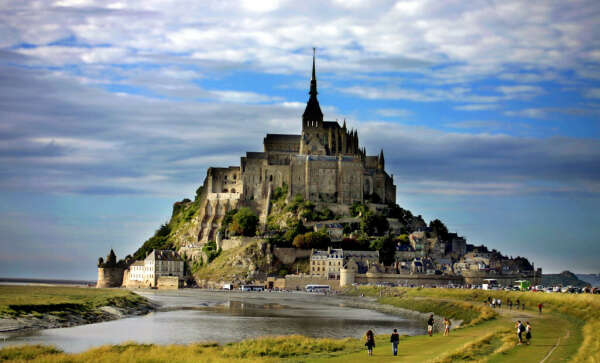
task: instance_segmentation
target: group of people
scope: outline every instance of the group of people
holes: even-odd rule
[[[525,333],[525,339],[526,339],[525,343],[529,346],[531,338],[532,337],[531,332],[531,326],[528,320],[525,324],[525,326],[519,319],[515,325],[515,326],[517,330],[517,334],[519,343],[518,344],[520,345],[524,343],[523,338],[523,333]]]
[[[502,300],[499,298],[493,298],[490,296],[488,296],[487,300],[484,301],[484,304],[489,304],[490,308],[496,308],[501,309],[502,307]],[[520,310],[518,309],[524,310],[525,308],[525,303],[520,301],[520,299],[518,299],[514,303],[509,297],[506,302],[506,304],[511,311],[515,305],[516,310]],[[541,305],[543,304],[539,304],[538,307],[541,314]]]
[[[372,330],[367,330],[365,337],[365,345],[367,348],[369,356],[372,356],[373,350],[375,346],[375,341],[374,334]],[[398,350],[398,346],[400,339],[397,329],[394,329],[390,337],[390,342],[392,345],[392,351],[394,356],[397,356]],[[433,335],[434,323],[435,323],[433,314],[431,314],[427,322],[427,331],[429,336],[432,337]],[[444,331],[443,335],[448,336],[450,331],[451,323],[450,319],[445,317],[443,321],[444,327]]]

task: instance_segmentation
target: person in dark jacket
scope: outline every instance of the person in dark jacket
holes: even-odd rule
[[[433,333],[434,321],[434,316],[435,315],[431,314],[427,322],[428,326],[427,330],[430,337],[431,337]]]
[[[368,330],[365,337],[366,341],[365,346],[367,347],[369,356],[372,356],[373,349],[375,346],[374,334],[373,333],[371,330]]]
[[[391,333],[390,342],[392,343],[393,353],[394,356],[397,356],[398,350],[399,338],[399,334],[397,333],[397,329],[394,329],[392,335]]]

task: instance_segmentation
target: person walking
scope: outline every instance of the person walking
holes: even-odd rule
[[[524,332],[525,328],[520,320],[518,321],[517,321],[516,325],[518,340],[519,341],[518,345],[520,345],[523,343],[522,334]]]
[[[365,346],[367,347],[369,356],[372,356],[373,350],[373,349],[375,346],[374,334],[373,333],[371,330],[368,330],[365,337],[366,341]]]
[[[447,318],[445,316],[444,321],[444,336],[448,336],[449,334],[450,327],[451,325],[451,321]]]
[[[525,303],[522,303],[521,306],[522,310],[526,309],[525,308]]]
[[[392,343],[393,355],[396,356],[397,356],[398,350],[399,338],[399,334],[397,333],[397,329],[394,329],[392,335],[391,333],[390,342]]]
[[[532,336],[531,333],[531,326],[529,322],[527,320],[526,324],[525,331],[526,344],[528,345],[530,344],[530,340]]]
[[[516,302],[516,309],[518,310],[520,306],[520,299],[517,299]]]
[[[502,302],[500,298],[498,298],[497,301],[497,305],[500,310],[502,306]]]
[[[542,311],[543,305],[544,304],[540,303],[538,305],[539,314],[542,314]]]
[[[430,337],[431,337],[433,333],[434,321],[434,316],[432,313],[429,318],[427,323],[428,325],[427,330]]]
[[[508,299],[508,305],[510,310],[512,310],[513,304],[512,300],[510,299]]]

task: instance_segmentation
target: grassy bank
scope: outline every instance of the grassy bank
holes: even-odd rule
[[[335,339],[311,338],[300,336],[286,336],[284,337],[268,337],[247,340],[222,346],[214,343],[201,343],[197,344],[160,346],[156,345],[128,343],[120,345],[98,347],[79,354],[67,354],[50,347],[34,346],[7,348],[0,350],[0,361],[12,361],[33,360],[41,362],[129,362],[230,362],[234,361],[245,362],[279,362],[283,360],[296,361],[298,357],[309,359],[329,358],[359,351],[362,347],[360,342],[355,339]]]
[[[69,313],[91,313],[103,306],[109,306],[121,308],[134,308],[140,305],[146,305],[147,301],[142,297],[127,290],[115,289],[105,289],[47,286],[0,286],[0,317],[7,318],[28,317],[26,316],[40,317],[45,314],[62,315]]]
[[[361,340],[353,339],[318,339],[299,336],[271,337],[246,340],[238,343],[220,345],[212,343],[162,346],[137,344],[133,343],[95,348],[79,354],[66,354],[51,348],[36,346],[32,347],[8,348],[0,350],[0,361],[16,361],[28,359],[45,362],[81,362],[85,361],[118,362],[166,361],[181,362],[227,362],[231,361],[252,362],[339,362],[346,363],[367,361],[388,362],[396,361],[417,362],[538,362],[600,362],[600,330],[597,324],[600,316],[600,296],[448,289],[365,288],[347,290],[349,294],[376,298],[381,303],[450,317],[466,322],[460,329],[453,330],[447,338],[438,332],[432,337],[424,335],[401,338],[398,358],[391,355],[388,331],[377,336],[374,357],[368,358]],[[517,345],[514,324],[515,319],[531,321],[533,328],[532,345]],[[525,302],[526,310],[491,309],[482,302],[489,296]],[[544,314],[538,314],[536,306],[540,302],[544,304]]]

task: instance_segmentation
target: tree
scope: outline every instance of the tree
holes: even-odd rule
[[[444,241],[448,241],[448,230],[444,223],[438,219],[435,219],[429,223],[429,227],[431,228],[433,233],[435,233],[440,240]]]
[[[364,214],[368,211],[368,207],[366,205],[359,202],[354,202],[350,208],[350,212],[351,216],[355,217],[361,215],[366,215]]]
[[[385,217],[380,214],[369,211],[362,215],[360,227],[361,231],[365,233],[370,236],[373,235],[381,235],[385,233],[389,228],[389,223]]]
[[[257,215],[248,207],[243,207],[233,216],[233,220],[229,228],[232,233],[236,235],[251,236],[255,235],[259,220]]]
[[[391,265],[395,261],[396,243],[393,238],[389,235],[382,237],[375,240],[371,243],[371,248],[375,250],[379,251],[379,260],[385,265]]]
[[[228,230],[229,227],[233,221],[234,214],[235,215],[238,211],[238,209],[232,209],[228,211],[227,211],[223,219],[221,226],[221,232],[223,233]]]
[[[289,243],[293,243],[293,241],[295,237],[306,232],[306,230],[302,222],[302,221],[293,218],[289,220],[288,220],[287,224],[288,226],[288,230],[284,233],[283,238],[285,240]]]
[[[116,255],[113,250],[114,249],[111,249],[107,258],[105,265],[107,267],[116,267],[117,264],[117,260]]]
[[[326,233],[322,232],[306,232],[308,233],[298,235],[294,238],[293,242],[293,246],[297,248],[306,249],[314,248],[315,249],[323,249],[328,247],[331,242],[330,237]]]
[[[104,265],[104,259],[101,257],[99,257],[98,260],[98,267],[103,267]]]

